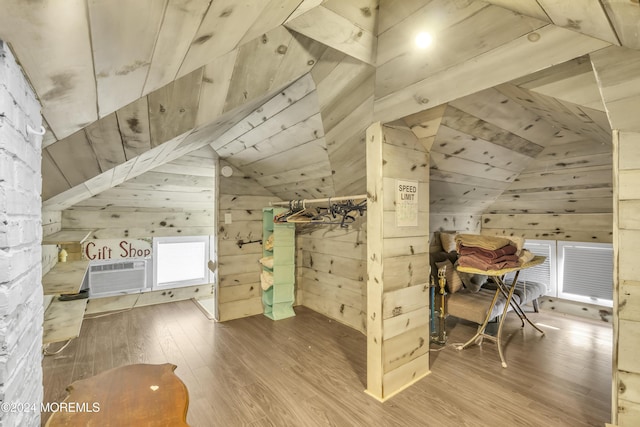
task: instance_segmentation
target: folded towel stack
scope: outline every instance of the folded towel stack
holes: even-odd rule
[[[517,267],[521,265],[519,249],[510,239],[491,236],[460,234],[456,238],[457,250],[459,255],[458,262],[460,266],[473,268],[481,270],[500,270],[500,269]]]

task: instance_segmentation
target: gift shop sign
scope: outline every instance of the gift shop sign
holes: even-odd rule
[[[418,226],[418,191],[419,185],[417,181],[401,180],[396,180],[396,223],[397,227]]]
[[[146,240],[134,239],[99,239],[97,240],[90,240],[83,243],[83,257],[89,260],[102,260],[117,259],[140,258],[149,257],[151,254],[151,242]]]

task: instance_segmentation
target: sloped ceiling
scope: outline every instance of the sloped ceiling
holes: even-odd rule
[[[634,2],[586,0],[580,7],[550,0],[489,1],[301,0],[70,0],[66,2],[6,0],[0,18],[0,37],[10,44],[41,101],[48,130],[45,137],[43,198],[45,208],[63,209],[209,144],[224,158],[282,198],[316,197],[360,193],[365,190],[364,130],[374,119],[393,120],[407,111],[430,107],[438,101],[423,96],[425,88],[442,89],[441,94],[463,93],[476,79],[465,79],[464,64],[471,60],[478,64],[504,46],[516,45],[532,31],[563,39],[549,63],[542,61],[537,68],[543,71],[457,100],[443,98],[442,127],[434,143],[435,181],[447,182],[446,174],[464,175],[469,159],[440,145],[447,140],[450,148],[480,140],[502,149],[491,162],[513,152],[515,158],[493,168],[505,170],[497,188],[478,193],[459,186],[451,192],[468,196],[464,204],[471,211],[492,209],[486,200],[497,200],[517,182],[519,172],[540,173],[528,160],[563,155],[564,151],[549,148],[549,141],[529,140],[525,123],[546,123],[551,136],[561,135],[573,144],[586,140],[595,155],[603,155],[595,145],[610,141],[608,124],[586,53],[610,43],[637,49],[640,10]],[[412,33],[424,18],[432,23],[440,44],[422,65],[411,58]],[[263,106],[300,84],[312,84],[304,97],[292,100],[268,117],[261,114]],[[458,209],[461,205],[443,187],[432,192],[445,198],[438,209]],[[525,116],[505,118],[503,100],[487,103],[486,94],[508,99],[509,107]],[[480,137],[466,127],[472,125],[484,132]],[[578,150],[567,146],[565,151],[574,155]],[[504,118],[500,124],[487,118]]]

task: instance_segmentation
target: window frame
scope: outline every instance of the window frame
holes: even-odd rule
[[[151,291],[170,289],[198,285],[205,285],[211,283],[211,273],[207,264],[210,258],[211,250],[211,236],[207,235],[201,236],[183,236],[153,237],[153,249],[152,253],[153,259],[153,281],[151,285]],[[196,278],[192,278],[183,280],[177,280],[158,283],[158,274],[160,254],[160,247],[164,244],[171,244],[173,243],[204,243],[204,258],[201,263],[202,269],[202,275]]]

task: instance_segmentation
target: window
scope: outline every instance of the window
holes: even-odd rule
[[[210,283],[208,265],[210,236],[189,236],[187,237],[162,237],[153,239],[154,268],[152,289],[155,290]]]
[[[541,255],[547,257],[544,263],[538,266],[526,269],[521,271],[518,280],[544,283],[547,287],[547,295],[564,299],[611,307],[613,295],[613,249],[611,244],[584,242],[577,242],[538,240],[526,240],[524,247],[536,255]],[[515,274],[511,273],[506,279],[511,279]]]
[[[535,255],[545,256],[546,259],[544,263],[534,267],[522,270],[519,276],[519,281],[528,281],[546,284],[548,295],[556,295],[556,259],[555,255],[556,247],[555,241],[541,240],[527,240],[524,247]]]
[[[558,272],[558,297],[600,305],[612,306],[613,292],[613,249],[611,244],[564,242],[560,240],[557,244]]]

